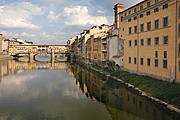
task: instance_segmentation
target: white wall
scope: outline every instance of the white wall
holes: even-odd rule
[[[124,57],[123,59],[123,53],[121,52],[124,52],[120,50],[122,49],[121,46],[121,42],[124,42],[121,40],[120,39],[118,35],[118,30],[116,29],[114,29],[111,34],[107,40],[108,42],[108,58],[109,60],[113,60],[114,62],[120,66],[123,66],[124,60],[123,61]]]

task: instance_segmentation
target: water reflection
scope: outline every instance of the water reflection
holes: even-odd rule
[[[77,81],[77,84],[80,84],[80,87],[85,94],[92,99],[96,99],[101,102],[106,104],[107,105],[107,109],[112,116],[113,120],[128,120],[135,119],[156,120],[178,120],[180,119],[180,115],[176,113],[172,113],[167,109],[163,106],[157,104],[144,98],[133,91],[130,90],[119,82],[101,75],[101,74],[94,72],[96,71],[92,71],[85,69],[84,69],[78,66],[73,66],[72,69],[73,72]]]
[[[174,120],[178,119],[176,115],[170,112],[164,107],[147,100],[144,98],[129,90],[124,86],[118,82],[110,79],[104,76],[93,71],[88,70],[76,65],[69,65],[66,63],[45,63],[37,62],[29,63],[17,61],[8,61],[0,63],[0,73],[1,77],[0,82],[0,120],[19,120],[23,119],[28,120],[92,120],[160,120]]]
[[[29,63],[20,64],[18,61],[8,61],[7,66],[9,70],[8,72],[9,74],[2,77],[0,85],[0,119],[5,120],[22,120],[20,119],[29,120],[111,120],[111,116],[106,109],[106,106],[96,101],[92,101],[86,97],[76,84],[75,80],[72,74],[66,64],[66,68],[54,69],[49,70],[45,69],[41,69],[41,70],[33,68],[29,69],[30,68],[25,65]]]

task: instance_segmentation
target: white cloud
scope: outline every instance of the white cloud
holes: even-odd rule
[[[49,15],[47,17],[50,23],[54,22],[58,22],[60,15],[55,15],[57,14],[53,11],[49,11]]]
[[[5,77],[3,81],[6,81],[4,82],[2,83],[6,85],[12,84],[15,85],[21,85],[25,82],[30,81],[37,77],[37,75],[35,74],[31,75],[28,75],[14,76],[10,78],[9,77]]]
[[[2,32],[3,36],[5,36],[7,38],[22,38],[20,37],[27,38],[33,38],[37,37],[33,34],[32,34],[25,32],[19,33],[4,31],[0,31],[1,34]]]
[[[43,14],[43,10],[40,7],[29,2],[15,2],[17,3],[12,3],[8,5],[4,6],[0,6],[0,25],[1,27],[10,28],[21,28],[32,29],[36,29],[40,27],[32,23],[31,23],[30,19],[31,21],[32,16],[39,15]]]
[[[45,40],[57,40],[57,38],[56,37],[45,32],[44,31],[41,35],[41,37]]]
[[[56,31],[52,34],[57,35],[65,35],[65,32],[60,31]]]
[[[34,34],[30,34],[25,32],[21,32],[23,33],[19,34],[19,36],[32,38],[35,38],[35,35]]]
[[[83,26],[90,25],[95,25],[108,24],[107,18],[104,16],[93,16],[88,13],[88,9],[87,6],[76,6],[74,7],[65,7],[63,13],[64,16],[66,20],[65,19],[65,24],[70,26],[73,25]]]
[[[40,7],[29,2],[15,2],[17,3],[13,3],[8,6],[12,8],[10,9],[18,10],[27,11],[32,15],[40,15],[44,12],[43,11]]]

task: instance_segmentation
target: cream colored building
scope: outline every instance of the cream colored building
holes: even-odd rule
[[[124,60],[124,41],[123,39],[119,37],[119,15],[118,13],[123,11],[124,7],[123,4],[116,4],[114,7],[114,24],[110,27],[112,27],[110,31],[109,32],[108,38],[107,38],[108,54],[108,60],[112,60],[113,61],[120,66],[123,66]]]
[[[82,36],[81,43],[82,47],[81,45],[82,49],[82,58],[87,59],[87,48],[86,43],[87,45],[87,40],[89,40],[93,34],[94,35],[96,36],[98,34],[99,37],[103,37],[105,34],[109,34],[108,33],[111,28],[111,26],[103,24],[104,25],[98,26],[93,26],[91,29],[84,31]]]
[[[173,81],[174,80],[180,80],[180,22],[180,0],[145,0],[119,13],[119,34],[120,38],[124,39],[124,68],[131,71],[151,76],[161,79]]]
[[[124,46],[123,42],[124,40],[119,38],[119,33],[117,32],[119,32],[117,28],[113,28],[110,32],[107,39],[108,51],[108,60],[113,60],[114,62],[120,66],[123,66],[124,60]]]
[[[4,54],[8,54],[9,43],[9,39],[7,39],[3,37],[2,44],[2,53]]]

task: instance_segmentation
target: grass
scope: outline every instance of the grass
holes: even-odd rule
[[[133,74],[126,71],[121,70],[117,71],[111,71],[104,69],[103,69],[96,65],[92,65],[93,68],[100,70],[100,69],[105,72],[110,74],[110,75],[118,78],[124,81],[125,82],[129,83],[140,89],[150,96],[157,98],[175,106],[175,107],[180,108],[180,84],[176,83],[172,83],[165,81],[160,80],[153,78],[141,75]]]
[[[103,69],[99,66],[95,64],[92,64],[91,67],[97,70],[101,70]]]

